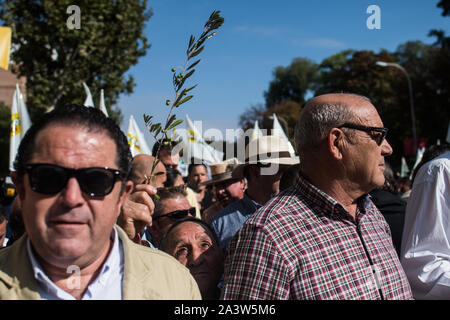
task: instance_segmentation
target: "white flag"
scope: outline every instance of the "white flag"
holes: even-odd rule
[[[416,160],[414,164],[413,168],[413,172],[414,170],[422,159],[425,149],[425,147],[424,147],[417,149]]]
[[[401,170],[400,177],[407,177],[409,172],[409,169],[405,158],[403,156],[401,159]]]
[[[104,91],[105,90],[101,89],[100,100],[99,106],[101,111],[108,117],[109,117],[104,100]]]
[[[255,120],[255,123],[250,140],[251,141],[255,140],[263,136],[263,134],[259,127],[258,122],[258,120]]]
[[[133,157],[138,154],[146,154],[151,155],[151,151],[146,142],[143,135],[138,126],[133,116],[130,115],[129,123],[126,136],[130,147],[131,152]]]
[[[11,110],[11,123],[10,142],[9,167],[10,171],[14,171],[13,165],[20,142],[31,125],[31,123],[27,109],[22,95],[19,88],[18,84],[16,84],[16,89],[14,93]]]
[[[295,157],[295,151],[293,147],[290,142],[281,126],[275,113],[273,115],[273,120],[274,118],[273,124],[272,135],[281,137],[282,138],[287,142],[289,150],[291,157]]]
[[[207,164],[211,164],[221,162],[223,158],[223,153],[215,149],[206,143],[193,124],[186,113],[186,118],[187,138],[184,144],[184,152],[187,152],[187,158],[189,161],[192,157]]]
[[[84,101],[84,106],[90,107],[94,107],[94,105],[91,93],[87,85],[83,81],[84,90],[85,88],[86,96],[87,96],[85,102]]]

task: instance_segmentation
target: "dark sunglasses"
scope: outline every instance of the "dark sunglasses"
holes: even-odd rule
[[[388,130],[388,128],[378,127],[371,127],[353,124],[351,123],[346,123],[342,125],[337,128],[346,128],[363,131],[368,133],[372,139],[376,142],[378,146],[380,146],[386,137]],[[373,135],[373,131],[374,132],[382,133],[381,134]]]
[[[124,180],[124,175],[120,170],[103,167],[92,167],[77,169],[73,169],[51,164],[29,164],[24,167],[28,174],[31,188],[35,192],[46,194],[54,194],[58,193],[66,187],[68,181],[71,177],[75,177],[79,185],[82,192],[92,197],[103,197],[109,194],[113,188],[116,180]]]
[[[196,210],[194,207],[189,208],[191,209],[178,210],[170,212],[166,214],[153,217],[153,220],[155,220],[159,219],[163,217],[167,217],[173,220],[177,220],[182,219],[188,216],[188,215],[195,216]]]

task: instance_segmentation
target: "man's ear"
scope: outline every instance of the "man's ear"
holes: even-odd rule
[[[119,201],[120,205],[121,208],[125,200],[131,193],[133,189],[134,184],[133,183],[131,180],[127,180],[119,197]]]
[[[17,172],[13,171],[10,174],[12,180],[15,186],[16,190],[17,193],[21,201],[24,197],[25,196],[24,177],[25,176],[19,176]]]
[[[328,144],[327,146],[329,151],[333,158],[337,160],[342,160],[343,155],[342,151],[343,151],[345,137],[343,131],[337,128],[333,128],[328,135],[328,139],[327,140]]]

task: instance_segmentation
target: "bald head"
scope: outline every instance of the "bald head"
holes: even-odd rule
[[[384,185],[384,157],[392,154],[392,149],[386,139],[386,129],[376,109],[369,99],[358,95],[341,93],[321,95],[310,100],[303,109],[296,127],[295,138],[297,148],[301,161],[301,173],[306,176],[315,185],[323,191],[337,199],[351,203],[361,195],[369,192],[375,188]]]
[[[315,97],[306,104],[301,113],[295,129],[295,142],[300,158],[304,155],[315,151],[320,144],[326,137],[331,129],[347,122],[358,122],[358,114],[365,108],[371,108],[375,109],[368,98],[355,94],[337,93],[326,94]]]
[[[133,158],[132,168],[130,178],[133,181],[134,185],[139,184],[146,183],[146,176],[150,178],[150,173],[153,165],[155,161],[155,157],[149,155],[141,154]],[[166,179],[166,170],[164,165],[160,161],[155,168],[154,175],[151,180],[150,184],[158,188],[163,187]],[[163,174],[158,175],[154,176],[159,172],[163,172]]]

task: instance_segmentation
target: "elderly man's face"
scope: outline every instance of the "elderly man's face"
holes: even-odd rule
[[[26,231],[36,252],[41,260],[56,267],[65,268],[69,265],[76,265],[83,268],[108,252],[110,245],[110,236],[121,206],[132,187],[131,180],[126,183],[125,192],[121,192],[121,181],[115,181],[112,190],[108,195],[101,197],[92,197],[81,191],[78,180],[74,177],[69,178],[66,185],[60,192],[53,194],[42,194],[31,189],[28,172],[22,179],[14,179],[21,199],[23,219]],[[89,132],[83,128],[58,125],[51,125],[40,132],[36,137],[34,152],[29,163],[34,164],[44,163],[57,165],[74,169],[92,167],[108,167],[114,169],[119,169],[116,163],[117,149],[114,141],[103,132]]]
[[[385,166],[385,156],[389,156],[393,152],[392,148],[386,139],[378,146],[375,135],[382,134],[377,132],[369,133],[358,130],[343,128],[343,130],[352,130],[355,137],[353,143],[346,144],[348,152],[345,152],[343,162],[346,169],[349,180],[357,185],[365,193],[383,185],[385,180],[384,174]],[[383,123],[374,106],[369,102],[360,102],[359,107],[352,109],[356,116],[356,124],[365,126],[376,127],[383,127]]]
[[[202,226],[197,223],[191,222],[184,222],[175,228],[170,234],[167,240],[167,252],[173,256],[181,263],[189,269],[197,283],[203,296],[210,290],[216,288],[223,272],[223,257],[222,252],[218,244],[214,242],[211,236]]]

